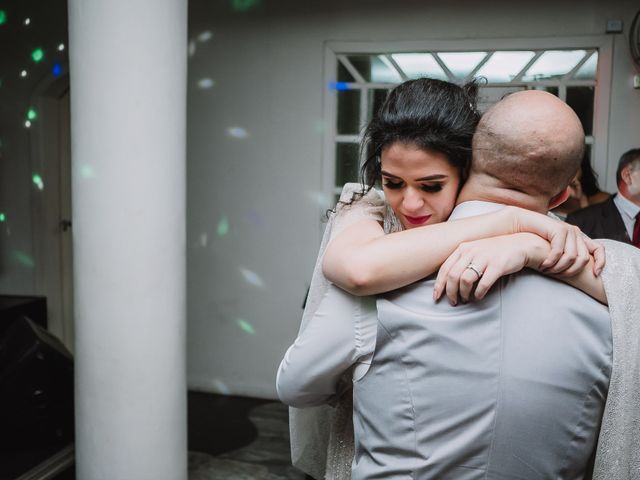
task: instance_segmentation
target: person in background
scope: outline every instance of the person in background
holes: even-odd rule
[[[571,224],[578,226],[584,233],[592,238],[605,238],[628,243],[640,248],[640,147],[628,151],[621,156],[616,173],[616,178],[618,189],[618,193],[604,202],[579,210],[568,215],[566,221]]]
[[[560,206],[553,210],[553,213],[562,219],[565,220],[568,215],[576,211],[587,207],[593,205],[604,202],[610,198],[612,194],[600,190],[598,183],[597,176],[591,166],[588,152],[586,152],[583,158],[580,168],[569,184],[569,198]]]

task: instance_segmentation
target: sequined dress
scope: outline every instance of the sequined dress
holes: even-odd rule
[[[302,409],[290,408],[291,455],[293,465],[317,479],[343,480],[351,478],[351,466],[354,448],[351,389],[334,404]],[[350,183],[345,185],[335,212],[329,216],[314,269],[306,305],[303,315],[300,329],[301,333],[315,313],[321,300],[328,288],[336,288],[322,274],[322,261],[326,247],[330,240],[347,227],[365,219],[372,219],[382,223],[386,233],[399,231],[403,228],[391,210],[387,207],[381,194],[373,188],[364,197],[351,201],[361,190],[361,184]],[[343,381],[351,384],[351,372],[346,372]]]

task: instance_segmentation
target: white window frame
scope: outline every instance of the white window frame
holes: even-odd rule
[[[598,176],[600,185],[607,185],[609,172],[614,170],[608,166],[608,127],[613,60],[613,40],[611,36],[595,36],[529,38],[473,39],[439,40],[400,42],[353,42],[331,41],[325,42],[323,105],[326,129],[323,144],[322,186],[329,198],[334,198],[336,168],[335,147],[337,139],[356,136],[337,136],[337,91],[329,88],[330,83],[337,81],[338,55],[407,53],[432,51],[443,52],[529,50],[598,49],[598,62],[594,95],[594,113],[592,137],[596,139],[591,155],[594,170]],[[366,118],[366,101],[361,101],[361,118]]]

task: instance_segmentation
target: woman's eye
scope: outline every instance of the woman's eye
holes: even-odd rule
[[[423,191],[431,193],[437,192],[441,191],[443,187],[442,186],[441,184],[426,184],[421,187]]]
[[[402,182],[394,182],[387,180],[386,180],[384,184],[384,186],[390,189],[398,189],[402,187]]]

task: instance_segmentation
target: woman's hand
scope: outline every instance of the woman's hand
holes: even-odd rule
[[[579,275],[592,259],[588,242],[598,245],[594,247],[604,258],[604,250],[602,246],[572,229],[567,229],[565,249],[558,262],[549,269],[543,270],[542,266],[549,256],[550,244],[537,235],[526,233],[509,235],[462,243],[443,264],[437,276],[433,294],[435,300],[439,299],[445,291],[452,306],[458,303],[458,295],[462,301],[468,301],[477,282],[474,293],[475,299],[482,299],[494,283],[502,276],[517,272],[526,267],[531,268],[566,279]]]
[[[538,249],[538,253],[530,256],[534,258],[544,258],[548,250],[548,243],[537,235],[526,233],[520,233],[462,243],[458,247],[441,266],[436,279],[433,294],[434,300],[438,300],[445,291],[451,305],[457,305],[459,296],[463,302],[469,301],[473,288],[476,283],[474,295],[477,300],[482,299],[494,283],[502,276],[522,270],[530,261],[529,254]]]
[[[548,240],[551,248],[548,255],[539,266],[540,271],[551,274],[561,274],[565,276],[575,275],[583,266],[579,266],[580,260],[585,258],[585,250],[594,259],[593,266],[593,272],[596,277],[601,273],[605,263],[604,247],[582,233],[579,228],[543,214],[515,207],[507,207],[508,214],[513,215],[514,225],[513,232],[527,232],[534,233]]]

